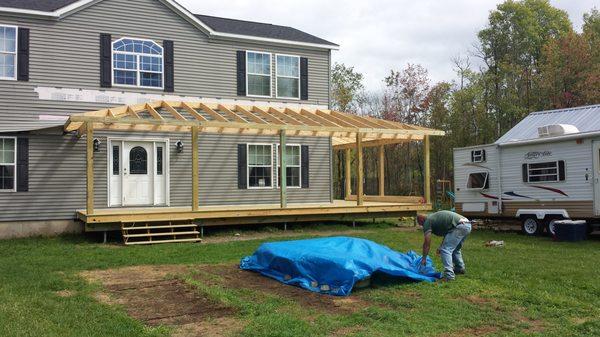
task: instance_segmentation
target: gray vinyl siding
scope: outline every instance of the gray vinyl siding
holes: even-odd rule
[[[37,120],[39,114],[56,114],[63,115],[111,106],[120,104],[77,103],[64,101],[41,101],[34,90],[36,86],[90,89],[99,91],[99,33],[110,33],[114,40],[123,37],[151,39],[160,44],[165,40],[174,40],[175,84],[175,95],[201,97],[279,102],[304,103],[327,105],[329,100],[329,73],[330,51],[268,44],[218,40],[209,40],[206,35],[157,0],[105,0],[58,21],[29,18],[17,18],[0,15],[0,23],[30,28],[30,82],[0,80],[0,132],[7,124],[31,123]],[[309,59],[309,101],[276,99],[274,56],[272,71],[273,98],[269,99],[241,97],[236,94],[236,50],[251,50],[298,55]],[[115,91],[163,94],[163,90],[119,87],[105,89]]]
[[[76,209],[85,209],[86,197],[86,139],[60,134],[60,130],[53,130],[39,133],[23,134],[4,134],[13,136],[30,138],[29,181],[29,192],[0,192],[0,221],[74,219]],[[237,143],[277,143],[278,137],[201,134],[199,140],[199,158],[200,184],[199,195],[200,205],[222,205],[279,203],[279,189],[251,189],[241,190],[237,188]],[[94,208],[107,208],[108,191],[107,138],[129,138],[138,140],[170,138],[170,206],[191,206],[191,137],[187,134],[178,133],[174,134],[138,132],[133,133],[97,132],[93,136],[101,141],[99,152],[94,152]],[[330,138],[298,137],[289,137],[288,143],[309,145],[309,157],[310,187],[303,189],[288,189],[288,203],[300,203],[329,202],[330,168],[331,159],[330,152]],[[184,143],[184,153],[176,153],[174,145],[178,139]]]

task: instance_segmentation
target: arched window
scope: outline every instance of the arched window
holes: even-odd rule
[[[163,47],[150,40],[143,40],[137,39],[123,38],[112,42],[113,64],[113,84],[120,85],[159,88],[163,88]]]
[[[129,159],[130,174],[147,174],[148,170],[147,161],[147,151],[143,147],[137,146],[130,150]]]

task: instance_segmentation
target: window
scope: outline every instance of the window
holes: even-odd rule
[[[277,75],[276,79],[277,95],[278,98],[300,98],[300,59],[298,56],[276,55],[276,69]]]
[[[16,191],[16,138],[0,138],[0,191]]]
[[[0,79],[9,79],[14,80],[16,79],[17,59],[17,27],[11,26],[0,26]]]
[[[467,189],[489,189],[489,183],[488,172],[479,172],[475,173],[470,173],[468,178],[467,185]]]
[[[486,153],[484,149],[478,149],[480,150],[475,150],[471,151],[471,162],[476,163],[485,162],[486,160]]]
[[[263,188],[272,187],[272,145],[248,144],[248,150],[247,148],[248,158],[247,164],[248,166],[248,188]]]
[[[113,84],[118,85],[159,88],[163,88],[163,48],[154,42],[149,40],[139,40],[124,38],[116,41],[112,43],[113,53]]]
[[[156,161],[157,165],[156,174],[159,175],[163,175],[163,147],[161,146],[157,146],[156,149],[157,153],[156,154]]]
[[[130,150],[129,161],[130,170],[130,174],[147,174],[148,171],[147,166],[147,151],[143,147],[137,146]]]
[[[120,175],[120,147],[117,145],[113,145],[112,150],[112,171],[113,175]]]
[[[537,163],[533,163],[523,164],[523,182],[556,182],[565,180],[565,162],[561,160],[562,161],[557,161]]]
[[[301,164],[300,145],[286,145],[286,187],[301,187],[300,176],[301,168]],[[278,186],[280,185],[281,167],[280,168],[279,154],[280,146],[277,146],[277,162],[278,182]]]
[[[248,51],[247,54],[247,72],[246,76],[247,84],[247,96],[256,96],[271,97],[271,54],[269,53],[252,52]]]

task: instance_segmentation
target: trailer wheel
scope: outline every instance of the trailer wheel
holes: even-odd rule
[[[538,235],[543,232],[543,229],[542,222],[538,219],[535,217],[530,216],[526,217],[522,217],[522,230],[523,234],[530,236]]]
[[[562,220],[564,220],[564,218],[560,216],[556,216],[558,217],[554,217],[547,219],[546,229],[546,233],[551,236],[554,236],[555,234],[556,227],[556,222]]]

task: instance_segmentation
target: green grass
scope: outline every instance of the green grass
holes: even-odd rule
[[[330,314],[303,307],[286,298],[260,295],[250,290],[205,285],[188,276],[185,280],[210,296],[238,309],[237,318],[245,323],[241,336],[327,336],[337,331],[345,331],[356,336],[437,336],[447,333],[474,334],[479,329],[491,327],[485,336],[600,336],[600,243],[599,239],[578,243],[556,243],[547,238],[531,238],[512,233],[497,234],[489,231],[474,231],[463,249],[469,273],[451,283],[437,284],[421,283],[393,284],[357,291],[355,295],[371,303],[353,314]],[[96,244],[80,236],[38,238],[0,241],[0,336],[167,336],[173,331],[167,327],[149,328],[127,316],[122,308],[102,304],[93,297],[99,285],[88,284],[78,276],[79,271],[149,264],[192,264],[237,263],[240,258],[253,252],[263,240],[233,242],[214,244],[181,244],[129,247]],[[399,250],[420,250],[421,233],[398,231],[387,225],[374,224],[361,227],[372,230],[359,235]],[[487,248],[482,244],[490,239],[506,241],[505,248]],[[70,290],[75,295],[61,298],[55,292],[61,290]],[[436,266],[441,264],[435,256]]]

